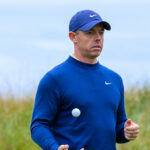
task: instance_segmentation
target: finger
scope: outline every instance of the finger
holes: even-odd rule
[[[60,145],[58,149],[59,150],[68,150],[69,146],[70,145],[65,144],[67,145]]]
[[[135,126],[133,126],[125,127],[125,130],[132,131],[139,130],[139,126],[137,125]]]
[[[135,130],[125,130],[126,133],[129,133],[134,134],[139,133],[139,129]]]
[[[125,122],[124,127],[127,127],[131,125],[132,124],[132,120],[131,119],[127,119],[129,120],[125,120],[127,121]]]
[[[133,134],[125,133],[125,138],[129,140],[135,140],[133,139],[137,138],[138,134]]]
[[[126,139],[131,140],[133,140],[137,138],[137,136],[132,136],[128,135],[130,136],[126,135],[126,137],[125,135]]]
[[[64,148],[64,145],[60,145],[58,148],[58,150],[60,150]]]
[[[135,132],[137,133],[130,133],[126,132],[125,134],[133,136],[136,136],[140,133]]]
[[[131,123],[133,124],[129,126],[125,126],[125,128],[139,128],[139,125],[138,125],[134,123]]]
[[[131,137],[133,138],[129,137],[126,137],[126,139],[132,141],[130,140],[135,140],[137,138],[135,137]]]
[[[125,138],[128,140],[133,140],[137,137],[132,137],[129,135],[125,135]]]
[[[133,132],[139,131],[139,128],[137,127],[128,127],[124,128],[124,131],[132,131],[130,132],[134,131]]]
[[[129,118],[126,122],[127,126],[133,125],[132,124],[132,120],[130,119]]]
[[[132,138],[133,137],[137,137],[138,135],[138,133],[130,134],[132,133],[126,133],[125,135]]]
[[[83,148],[81,149],[79,150],[86,150]]]

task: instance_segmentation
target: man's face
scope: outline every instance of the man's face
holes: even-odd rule
[[[75,44],[76,48],[80,54],[84,57],[88,58],[93,59],[99,56],[101,52],[103,47],[104,35],[104,29],[102,25],[103,24],[98,24],[95,26],[90,30],[88,31],[79,31],[81,30],[76,31],[75,36],[76,36],[76,40]]]

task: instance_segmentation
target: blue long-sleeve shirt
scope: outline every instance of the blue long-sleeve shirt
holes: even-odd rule
[[[109,69],[103,66],[98,62],[95,64],[87,64],[79,61],[70,56],[66,61],[59,65],[54,68],[45,75],[41,80],[37,91],[32,117],[31,130],[31,134],[32,138],[42,149],[47,150],[57,150],[60,144],[67,144],[70,146],[69,150],[80,150],[81,148],[85,148],[85,150],[116,150],[116,142],[121,143],[127,142],[124,136],[124,124],[127,119],[125,111],[124,102],[124,90],[122,80],[120,76],[116,73]],[[72,110],[77,107],[81,112],[80,117],[74,117],[72,114]]]

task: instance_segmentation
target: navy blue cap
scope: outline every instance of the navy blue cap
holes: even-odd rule
[[[77,30],[86,31],[87,31],[93,28],[96,24],[101,23],[103,24],[104,29],[109,30],[111,29],[111,27],[109,23],[105,21],[103,21],[100,15],[95,12],[91,10],[84,10],[77,12],[71,19],[69,25],[69,31],[72,31],[73,32]]]

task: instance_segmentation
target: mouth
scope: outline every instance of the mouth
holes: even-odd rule
[[[100,50],[101,48],[101,46],[100,45],[96,45],[91,48],[93,49]]]

